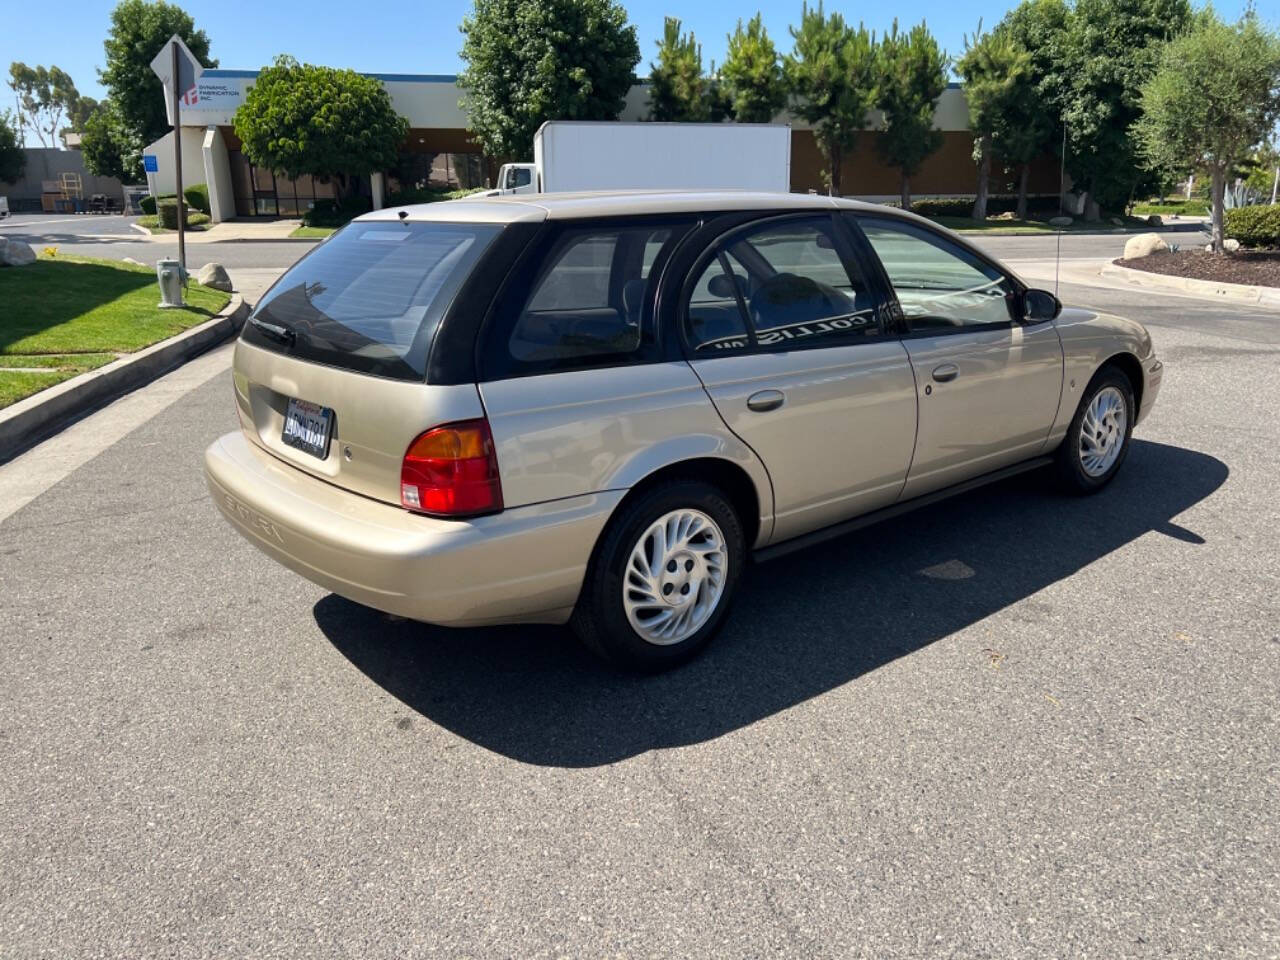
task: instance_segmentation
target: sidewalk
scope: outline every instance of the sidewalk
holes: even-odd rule
[[[1268,309],[1280,309],[1280,288],[1271,288],[1222,283],[1170,276],[1116,266],[1110,259],[1064,259],[1057,263],[1052,259],[1037,259],[1019,260],[1010,258],[1004,261],[1026,282],[1041,284],[1050,290],[1056,277],[1061,282],[1117,290],[1139,290],[1156,295],[1186,297],[1223,303],[1244,303]]]
[[[214,225],[204,231],[192,230],[186,232],[184,241],[188,244],[201,244],[234,241],[242,242],[265,241],[276,242],[289,239],[291,234],[302,224],[297,218],[268,221],[229,221]],[[146,239],[153,242],[174,242],[177,233],[153,234],[136,224],[133,228]]]

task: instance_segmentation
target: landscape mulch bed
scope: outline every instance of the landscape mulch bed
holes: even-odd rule
[[[1220,256],[1200,250],[1156,254],[1133,260],[1119,259],[1113,262],[1120,266],[1154,273],[1219,282],[1258,286],[1280,287],[1280,250],[1244,250]]]

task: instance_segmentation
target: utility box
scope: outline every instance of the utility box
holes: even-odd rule
[[[160,308],[184,307],[182,295],[184,282],[183,272],[177,259],[161,259],[156,262],[157,276],[161,294]]]

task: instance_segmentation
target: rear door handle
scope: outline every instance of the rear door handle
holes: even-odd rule
[[[757,412],[767,412],[778,408],[783,405],[786,396],[779,390],[764,390],[753,394],[747,399],[747,405],[750,410]]]
[[[952,363],[946,363],[934,368],[932,375],[933,379],[938,382],[948,382],[953,380],[958,376],[959,370],[958,366]]]

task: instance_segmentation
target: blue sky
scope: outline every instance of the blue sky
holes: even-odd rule
[[[402,73],[457,73],[461,40],[458,25],[471,6],[470,0],[435,0],[431,3],[377,0],[255,0],[187,0],[182,4],[211,38],[211,51],[223,67],[258,68],[280,53],[290,53],[300,60],[373,72]],[[59,66],[70,73],[82,94],[102,97],[95,69],[103,64],[102,40],[108,25],[112,0],[57,0],[52,6],[23,0],[4,0],[3,29],[0,33],[0,70],[6,78],[10,61]],[[642,60],[636,72],[646,74],[666,15],[680,15],[701,41],[705,64],[723,59],[727,36],[740,16],[750,16],[757,7],[721,0],[706,0],[692,5],[672,0],[633,0],[625,5],[639,31]],[[925,19],[948,52],[961,52],[964,34],[972,32],[981,16],[989,27],[1014,3],[1005,0],[955,0],[946,4],[921,0],[901,0],[887,8],[851,7],[828,2],[827,9],[840,9],[849,20],[862,20],[879,34],[889,27],[895,14],[903,25]],[[799,18],[800,0],[764,0],[759,5],[768,29],[782,51],[791,49],[787,26]],[[1214,5],[1226,17],[1236,17],[1244,7],[1244,0],[1222,0]],[[7,88],[0,87],[0,110],[10,97]]]

